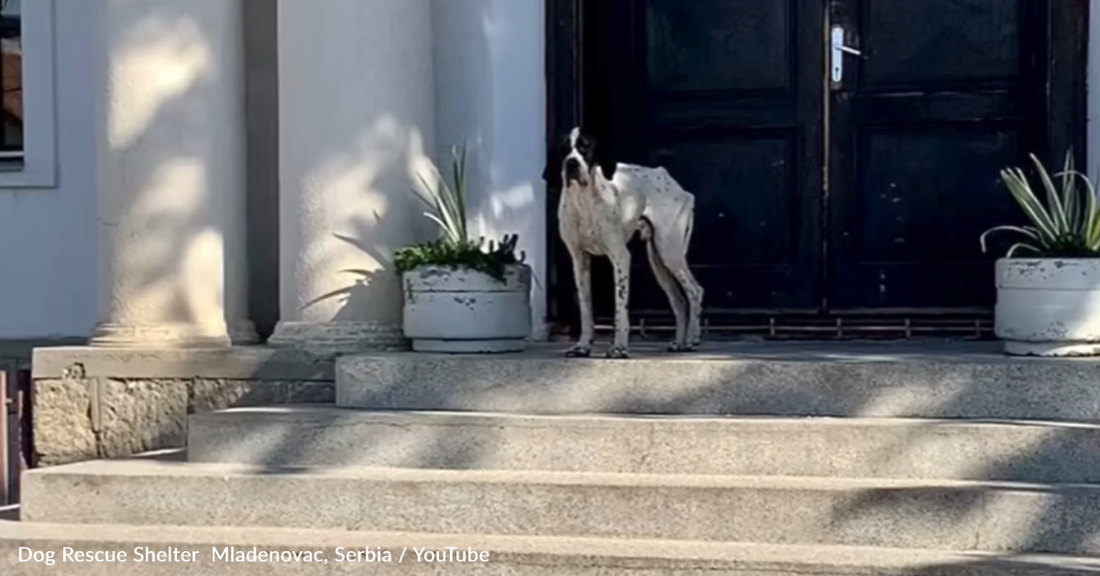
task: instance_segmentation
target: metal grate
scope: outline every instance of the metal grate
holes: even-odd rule
[[[907,339],[938,336],[981,340],[994,337],[992,316],[940,317],[899,316],[858,316],[798,317],[770,315],[703,319],[703,337],[713,339],[747,337],[761,337],[769,339],[802,339],[825,340],[860,339]],[[642,318],[637,320],[632,327],[632,333],[639,337],[669,337],[676,328],[671,318]],[[613,325],[610,321],[597,322],[596,331],[603,334],[613,332]]]

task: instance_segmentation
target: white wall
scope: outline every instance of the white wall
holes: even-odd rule
[[[98,38],[88,23],[96,21],[97,6],[86,0],[55,0],[55,37],[58,164],[58,187],[50,189],[0,189],[0,338],[41,338],[90,335],[96,316],[96,245],[94,231],[96,208],[95,187],[95,100],[101,92],[96,85],[96,50],[91,48]]]
[[[437,97],[437,137],[440,161],[446,161],[446,147],[468,138],[471,148],[471,186],[475,192],[474,217],[480,231],[491,236],[518,231],[541,285],[536,287],[536,321],[544,318],[546,271],[545,194],[540,176],[544,159],[544,20],[542,0],[436,0],[434,21]],[[85,0],[55,0],[56,79],[59,185],[53,189],[0,189],[0,339],[90,335],[96,316],[95,188],[95,100],[100,92],[94,72],[101,63],[94,61],[95,28],[87,26],[97,15],[96,3]],[[1089,173],[1100,178],[1100,97],[1089,97]],[[1100,42],[1090,43],[1089,86],[1100,84]],[[1091,36],[1100,35],[1100,0],[1092,0]]]
[[[545,161],[544,1],[540,0],[435,0],[434,13],[437,104],[436,116],[440,169],[449,168],[449,147],[468,142],[471,219],[475,231],[491,239],[516,232],[537,278],[532,301],[536,336],[544,336],[546,307],[545,191],[541,176]]]
[[[545,314],[545,199],[541,177],[544,155],[543,0],[435,0],[438,136],[439,161],[446,162],[448,146],[469,139],[471,151],[472,216],[479,232],[492,237],[517,232],[537,275],[535,324],[542,327]],[[0,339],[89,336],[96,320],[97,255],[94,224],[96,211],[95,184],[96,100],[102,92],[98,83],[103,63],[96,61],[98,31],[87,23],[98,21],[98,3],[85,0],[56,0],[55,27],[58,166],[58,186],[51,189],[0,189]]]

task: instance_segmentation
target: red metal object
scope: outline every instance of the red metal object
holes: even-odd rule
[[[14,488],[12,459],[11,455],[13,444],[10,432],[14,414],[17,410],[14,399],[10,393],[6,371],[0,371],[0,505],[7,505],[14,502],[14,497],[12,493]]]
[[[22,471],[36,466],[33,445],[33,433],[32,410],[33,404],[31,375],[29,370],[0,371],[0,506],[19,503],[19,482]]]

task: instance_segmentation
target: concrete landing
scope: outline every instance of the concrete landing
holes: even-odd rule
[[[488,356],[456,356],[404,353],[383,353],[343,357],[336,364],[337,406],[378,410],[436,410],[541,414],[657,414],[1020,419],[1100,421],[1100,360],[1017,358],[1003,356],[998,342],[907,341],[903,342],[826,343],[714,342],[689,355],[671,355],[658,346],[638,344],[631,360],[564,359],[564,345],[539,345],[524,353]]]

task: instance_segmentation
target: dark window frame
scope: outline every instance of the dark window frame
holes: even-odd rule
[[[10,145],[4,142],[4,138],[0,138],[0,170],[18,169],[22,167],[25,150],[25,139],[17,145]],[[22,16],[0,15],[0,39],[20,38],[21,43],[23,34]],[[0,73],[0,95],[5,94],[9,88],[4,83],[4,76]],[[20,131],[24,131],[23,119],[11,119],[17,123]],[[9,119],[5,111],[2,118],[6,123]],[[21,78],[18,90],[23,91],[23,83]],[[22,70],[22,63],[19,69]]]

